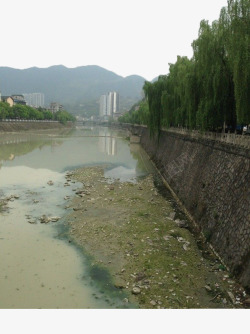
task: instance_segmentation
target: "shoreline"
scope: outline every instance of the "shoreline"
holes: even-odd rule
[[[0,134],[4,134],[16,132],[23,132],[41,130],[65,129],[73,128],[73,126],[74,126],[72,122],[67,122],[69,123],[64,125],[64,124],[57,122],[38,122],[40,121],[32,122],[1,122],[0,120]]]
[[[113,285],[116,289],[127,292],[129,297],[125,298],[125,302],[139,305],[139,308],[157,308],[162,309],[181,308],[242,308],[242,296],[243,290],[230,275],[225,268],[209,249],[199,249],[197,241],[190,231],[188,224],[188,218],[179,218],[178,212],[174,210],[174,199],[168,196],[164,198],[159,192],[155,184],[152,173],[134,183],[116,181],[112,182],[104,176],[104,167],[84,167],[70,172],[67,176],[67,181],[77,181],[83,184],[82,188],[78,189],[75,196],[69,205],[72,211],[66,218],[70,228],[69,233],[69,238],[93,259],[92,266],[106,270],[110,273]]]

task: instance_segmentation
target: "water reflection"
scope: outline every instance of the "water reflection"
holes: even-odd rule
[[[48,137],[42,136],[42,137],[31,134],[9,134],[4,136],[0,136],[0,168],[4,161],[11,161],[18,157],[26,154],[31,152],[37,148],[41,151],[44,146],[50,146],[52,152],[57,145],[61,145],[61,142],[55,139],[51,139],[48,135]]]
[[[111,132],[105,129],[106,130],[100,130],[99,133],[99,142],[98,144],[99,150],[101,153],[105,153],[108,155],[116,155],[117,153],[117,142],[115,137],[112,137]]]

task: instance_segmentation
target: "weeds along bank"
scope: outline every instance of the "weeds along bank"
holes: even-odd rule
[[[24,131],[33,130],[54,129],[58,129],[69,128],[73,127],[73,123],[72,122],[68,122],[64,124],[57,122],[45,122],[41,121],[27,122],[1,122],[0,120],[0,133],[3,132],[11,132]]]
[[[244,286],[250,289],[250,196],[249,182],[250,176],[249,170],[250,154],[248,149],[207,139],[195,139],[190,136],[166,131],[161,132],[159,142],[155,139],[150,138],[149,131],[146,127],[130,126],[130,132],[141,136],[141,144],[155,164],[163,177],[193,218],[198,227],[199,231],[203,232],[204,236],[225,263]]]

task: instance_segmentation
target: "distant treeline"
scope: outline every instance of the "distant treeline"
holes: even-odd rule
[[[129,122],[143,124],[147,124],[150,128],[152,134],[158,133],[161,127],[180,126],[189,128],[214,131],[223,129],[224,124],[233,131],[237,124],[250,124],[250,0],[228,0],[228,5],[222,9],[218,20],[209,25],[208,21],[201,20],[198,39],[192,42],[193,52],[193,57],[190,59],[178,56],[175,64],[169,64],[169,74],[159,77],[155,83],[145,82],[144,87],[145,99],[138,105],[131,109],[129,113],[120,118],[120,122]]]
[[[41,108],[36,109],[26,105],[17,104],[11,107],[8,103],[4,102],[0,102],[0,120],[3,119],[23,119],[46,120],[55,120],[64,123],[68,121],[75,121],[75,117],[66,111],[62,110],[55,113],[52,113],[51,111]]]

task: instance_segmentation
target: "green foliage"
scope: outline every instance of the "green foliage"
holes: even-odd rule
[[[162,94],[165,89],[166,82],[165,77],[166,76],[160,76],[156,82],[152,83],[146,81],[143,87],[144,92],[149,106],[149,118],[150,134],[154,136],[155,135],[159,136],[159,130],[161,129],[162,123],[162,118],[163,110],[162,106],[161,99]]]
[[[0,102],[0,119],[4,119],[7,118],[8,114],[9,116],[10,108],[9,104],[4,102]]]
[[[228,57],[231,69],[232,70],[235,89],[236,110],[238,123],[250,123],[250,111],[249,113],[250,99],[249,89],[250,85],[250,0],[240,0],[236,1],[230,0],[228,2],[228,10],[221,13],[221,20],[224,24],[225,33],[227,37],[226,38]]]
[[[62,123],[64,124],[68,121],[75,121],[75,117],[66,111],[60,111],[54,114],[50,111],[45,109],[40,108],[36,109],[29,106],[18,104],[17,104],[12,107],[10,107],[8,103],[2,102],[0,102],[0,119],[24,119],[26,120],[30,119],[35,120],[57,120]]]
[[[129,112],[125,113],[124,115],[119,118],[119,122],[123,123],[142,124],[146,125],[148,124],[149,112],[148,104],[146,100],[145,99],[136,104],[131,108]]]
[[[62,110],[64,111],[60,111],[56,112],[55,116],[55,120],[57,120],[63,124],[66,124],[67,121],[71,121],[73,122],[75,121],[75,117],[74,116],[70,114],[66,111]]]
[[[75,115],[81,115],[85,117],[98,116],[99,112],[99,99],[101,95],[113,90],[119,91],[120,96],[120,111],[127,110],[141,98],[142,87],[145,79],[142,77],[134,75],[126,77],[125,78],[98,66],[84,66],[73,68],[67,68],[63,66],[52,66],[48,68],[34,68],[25,69],[21,71],[17,69],[4,67],[0,67],[1,88],[3,95],[10,94],[7,92],[30,92],[31,88],[44,93],[48,104],[49,101],[60,101],[64,108]]]
[[[215,131],[222,130],[224,125],[230,126],[233,130],[237,124],[250,124],[250,0],[228,0],[228,6],[222,9],[218,20],[209,25],[208,21],[201,21],[198,38],[192,44],[194,56],[190,59],[178,56],[175,64],[169,64],[169,74],[165,76],[160,76],[155,83],[146,82],[143,87],[148,107],[147,122],[151,134],[157,135],[162,127],[179,126],[195,129]],[[132,121],[136,115],[126,116],[126,121]]]

